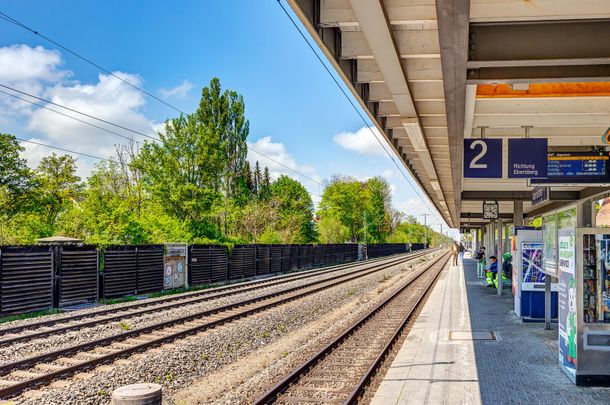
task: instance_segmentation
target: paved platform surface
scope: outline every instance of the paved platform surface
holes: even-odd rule
[[[575,387],[559,368],[557,357],[557,330],[545,331],[543,325],[538,323],[522,323],[512,311],[513,301],[510,289],[505,288],[505,295],[499,298],[495,289],[483,287],[481,281],[476,278],[475,261],[466,258],[463,265],[452,266],[443,273],[374,397],[372,404],[502,404],[506,403],[533,404],[610,404],[610,388]],[[495,335],[496,340],[488,340]]]

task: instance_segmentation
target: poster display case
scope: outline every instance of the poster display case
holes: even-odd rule
[[[544,292],[546,275],[543,271],[543,262],[544,244],[542,240],[542,231],[530,228],[516,228],[513,233],[512,253],[513,259],[513,284],[514,312],[524,321],[544,321],[545,309],[545,297]],[[551,308],[551,317],[557,319],[557,283],[552,283]]]
[[[576,385],[589,385],[606,384],[610,382],[610,311],[610,228],[576,228],[559,230],[558,241],[559,298],[559,360],[563,370]]]

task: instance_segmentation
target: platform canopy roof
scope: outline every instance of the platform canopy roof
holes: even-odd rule
[[[610,1],[588,0],[383,0],[286,0],[373,121],[451,227],[481,223],[482,200],[499,200],[501,216],[512,219],[514,199],[523,201],[524,215],[532,216],[571,201],[604,193],[605,189],[594,187],[551,188],[551,201],[542,206],[531,207],[531,188],[524,179],[507,179],[505,167],[503,179],[463,179],[463,138],[484,136],[490,138],[525,137],[526,129],[531,137],[546,137],[551,151],[582,151],[602,146],[602,134],[610,125],[610,39]]]

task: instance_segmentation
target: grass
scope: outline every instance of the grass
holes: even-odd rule
[[[127,296],[125,297],[109,299],[103,299],[98,302],[101,304],[112,305],[121,303],[130,302],[138,300],[138,297],[134,296]]]
[[[118,324],[119,328],[125,331],[131,330],[132,328],[130,324],[124,321],[120,321]]]
[[[62,313],[63,311],[60,309],[55,308],[33,312],[25,313],[26,314],[8,315],[0,318],[0,324],[8,322],[39,317],[49,315]]]

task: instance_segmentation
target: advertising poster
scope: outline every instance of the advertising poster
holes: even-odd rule
[[[572,229],[568,230],[562,229],[559,232],[558,248],[559,288],[558,294],[559,302],[559,358],[561,365],[575,381],[577,358],[577,332],[576,327],[577,323],[576,300],[575,263],[575,231]]]
[[[522,281],[525,283],[544,283],[545,277],[544,273],[542,271],[542,259],[543,243],[522,243],[521,247],[522,261],[521,259],[522,267]]]

